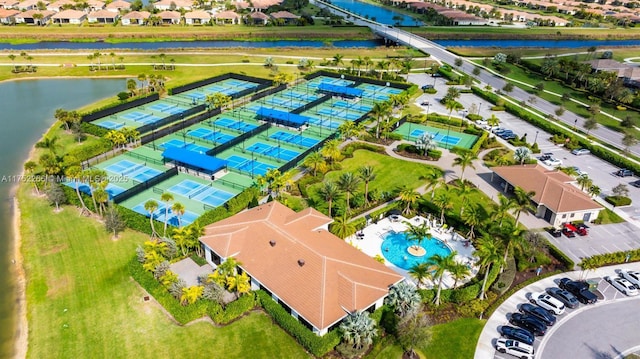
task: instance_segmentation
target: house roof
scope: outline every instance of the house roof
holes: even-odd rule
[[[0,9],[0,18],[7,18],[12,17],[18,14],[20,14],[20,12],[19,10],[7,9]]]
[[[154,7],[161,6],[170,7],[172,3],[176,5],[174,6],[178,9],[180,8],[193,7],[193,1],[189,0],[161,0],[154,3],[153,2]]]
[[[107,10],[108,9],[128,9],[131,7],[131,3],[128,2],[123,0],[116,0],[106,5]]]
[[[401,281],[403,277],[322,228],[333,220],[310,207],[297,213],[275,200],[210,225],[205,228],[205,234],[199,240],[224,258],[232,256],[240,262],[243,269],[315,327],[321,329],[327,328],[355,310],[363,310],[387,295],[390,286]]]
[[[253,19],[267,20],[271,18],[267,15],[261,12],[253,12],[248,15]]]
[[[181,16],[180,12],[176,11],[163,11],[159,13],[158,12],[157,16],[162,19],[179,19],[182,17]]]
[[[217,19],[236,19],[240,17],[240,15],[239,15],[233,11],[223,11],[213,15],[215,16],[212,16]]]
[[[0,5],[7,7],[13,7],[17,5],[18,5],[19,1],[15,0],[0,0]]]
[[[209,19],[213,16],[210,13],[202,10],[197,10],[185,13],[185,18],[196,19]]]
[[[589,63],[593,69],[600,70],[606,70],[626,68],[628,65],[622,63],[618,61],[611,59],[597,59],[595,60],[591,60],[586,62]]]
[[[529,192],[534,190],[535,194],[532,200],[540,205],[543,205],[557,213],[573,212],[601,208],[599,204],[594,201],[585,193],[570,183],[576,181],[572,177],[558,170],[548,170],[538,165],[515,165],[511,166],[492,167],[493,171],[513,186],[517,186]]]
[[[61,8],[66,5],[75,5],[75,2],[68,0],[59,0],[49,4],[47,7],[54,8]]]
[[[118,14],[108,10],[103,9],[93,12],[88,15],[89,18],[114,18],[118,17]]]
[[[300,17],[287,11],[278,11],[270,14],[273,18],[280,19],[297,19]]]
[[[31,18],[36,14],[42,14],[44,20],[45,19],[55,14],[55,12],[46,10],[41,10],[43,11],[33,9],[32,10],[28,10],[16,15],[16,17],[23,18]]]
[[[82,11],[74,10],[64,10],[52,16],[53,19],[81,19],[87,15]]]
[[[91,0],[87,1],[87,3],[90,7],[99,8],[103,8],[105,7],[105,3],[103,1],[97,0]]]
[[[242,1],[237,1],[232,4],[236,7],[236,9],[240,10],[248,8],[250,4],[248,2]]]
[[[24,8],[33,7],[37,5],[37,3],[41,0],[27,0],[20,2],[18,5],[19,8]],[[43,1],[44,4],[47,5],[50,3],[47,1]]]
[[[150,17],[150,13],[146,11],[133,11],[128,13],[123,16],[123,19],[147,19]]]

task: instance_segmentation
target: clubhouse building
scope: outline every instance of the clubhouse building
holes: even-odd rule
[[[200,241],[205,250],[205,258],[211,265],[218,265],[231,256],[240,262],[239,270],[246,272],[251,279],[252,290],[262,289],[268,293],[294,317],[319,336],[338,326],[341,320],[354,311],[372,311],[382,306],[390,287],[405,278],[329,232],[328,226],[332,219],[312,208],[305,209],[297,213],[275,200],[207,226]]]

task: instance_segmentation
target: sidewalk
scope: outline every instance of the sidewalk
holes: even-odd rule
[[[515,311],[518,304],[528,302],[527,294],[534,292],[538,292],[543,291],[547,288],[557,286],[556,281],[563,277],[567,277],[574,280],[609,276],[614,275],[614,270],[620,269],[625,270],[640,270],[640,262],[622,264],[599,268],[592,271],[576,271],[561,273],[541,280],[521,289],[506,300],[496,310],[487,321],[479,337],[475,353],[474,359],[493,359],[496,352],[493,346],[493,339],[499,338],[498,327],[507,324],[507,314]],[[569,318],[566,316],[573,316],[577,313],[587,310],[598,308],[608,302],[605,300],[592,305],[586,306],[581,304],[577,309],[568,314],[564,314],[564,318],[556,326],[560,325]],[[550,338],[543,335],[539,348]]]

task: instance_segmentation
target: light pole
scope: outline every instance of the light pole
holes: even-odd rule
[[[539,131],[537,130],[536,129],[536,134],[534,138],[534,144],[537,143],[537,139]]]
[[[251,177],[253,180],[254,176],[254,166],[255,162],[254,157],[254,153],[255,152],[251,151],[251,159],[252,157],[251,164]]]
[[[479,105],[478,111],[477,115],[480,115],[481,108],[482,106],[482,101]]]
[[[577,131],[577,124],[578,120],[577,117],[574,121],[574,131]]]

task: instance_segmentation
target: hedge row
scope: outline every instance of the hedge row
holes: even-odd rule
[[[106,135],[109,131],[109,130],[101,126],[99,126],[95,124],[87,122],[83,122],[80,124],[80,128],[82,132],[88,134],[93,135],[98,137],[102,137]]]
[[[67,154],[72,156],[79,161],[85,161],[95,157],[101,154],[109,151],[113,148],[112,144],[108,141],[101,138],[95,142],[90,144],[86,143],[78,147],[72,148]]]
[[[333,330],[323,336],[318,336],[302,324],[269,296],[266,292],[260,290],[256,292],[259,303],[272,318],[276,323],[291,335],[304,347],[315,356],[321,357],[329,352],[340,343],[340,336],[337,330]]]
[[[353,153],[357,150],[362,149],[373,152],[378,153],[385,154],[385,148],[378,145],[365,142],[361,142],[357,141],[359,142],[354,142],[350,143],[343,148],[341,152],[343,156],[349,158],[353,157]]]
[[[640,249],[634,249],[636,250],[625,251],[610,253],[595,255],[587,258],[583,258],[579,266],[584,269],[593,268],[614,264],[619,264],[627,262],[633,262],[640,261]]]
[[[607,196],[606,198],[605,196],[605,201],[617,207],[620,206],[625,206],[629,205],[633,202],[632,201],[629,197],[621,196]]]
[[[557,259],[564,264],[567,269],[572,270],[575,266],[575,262],[564,253],[548,241],[547,242],[547,247],[551,255],[552,255]]]
[[[558,126],[547,120],[541,118],[530,113],[519,105],[505,102],[504,108],[510,113],[528,122],[546,132],[552,135],[560,135],[570,139],[571,141],[577,143],[580,147],[589,149],[594,155],[616,166],[630,169],[635,172],[640,172],[640,166],[634,162],[603,147],[593,143],[583,138],[576,136],[573,132]],[[474,93],[484,99],[493,103],[497,102],[499,98],[496,94],[483,90],[474,86],[472,89]]]
[[[471,148],[470,151],[475,154],[477,154],[480,150],[484,144],[489,135],[489,131],[482,131],[482,133],[478,139]]]
[[[128,228],[150,235],[152,234],[152,232],[149,218],[144,215],[134,211],[130,209],[120,205],[116,205],[115,207],[118,212]],[[154,219],[155,223],[154,225],[156,230],[161,229],[164,224]]]
[[[560,270],[555,271],[546,273],[539,276],[533,277],[527,280],[522,282],[510,289],[501,296],[496,299],[492,304],[488,306],[484,313],[487,318],[492,315],[495,310],[505,301],[515,293],[521,289],[533,283],[543,279],[563,272]]]
[[[256,305],[256,298],[254,292],[249,292],[230,303],[224,308],[219,304],[213,301],[208,307],[207,313],[216,324],[223,325],[228,324],[235,320],[254,308]]]

